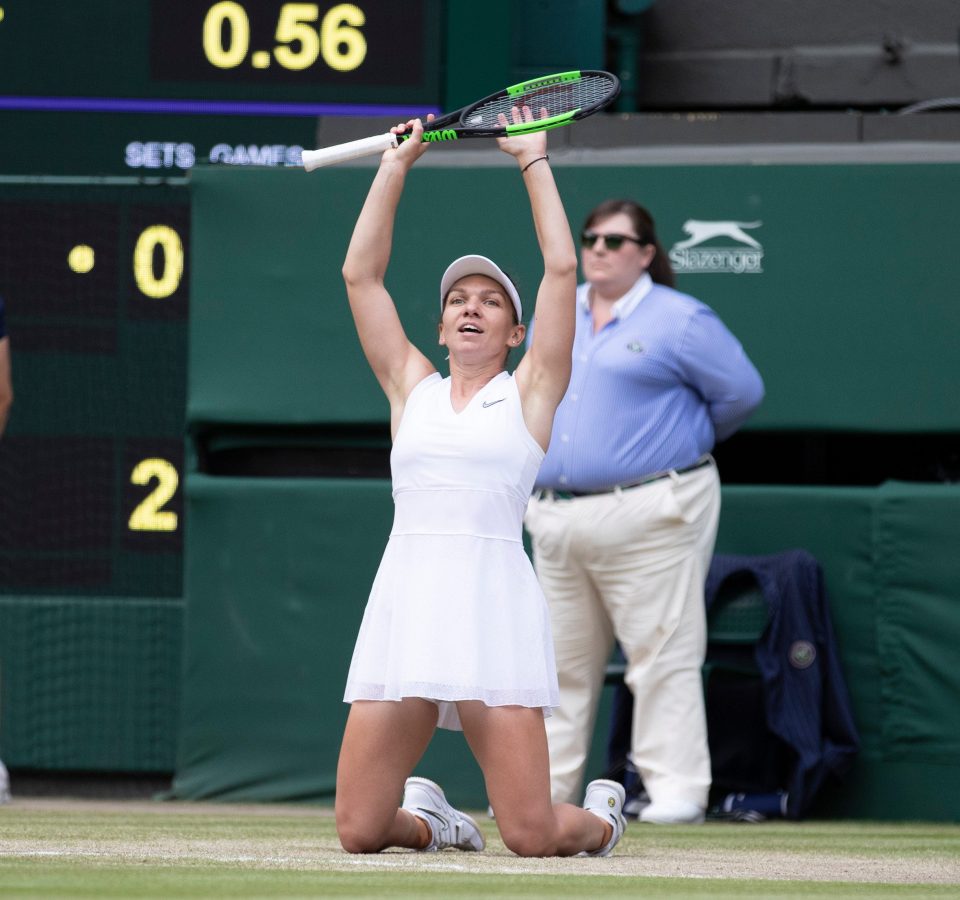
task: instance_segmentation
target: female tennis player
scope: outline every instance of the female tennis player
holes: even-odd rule
[[[383,280],[390,256],[395,215],[408,171],[427,148],[420,119],[393,128],[410,139],[385,152],[356,224],[342,271],[363,351],[391,405],[394,524],[365,611],[347,681],[345,700],[351,704],[337,772],[336,821],[341,844],[349,852],[368,853],[391,848],[483,850],[484,839],[474,819],[452,807],[434,781],[410,776],[438,726],[462,731],[484,774],[488,796],[505,846],[521,856],[608,855],[623,834],[623,787],[603,779],[588,785],[584,806],[552,805],[544,718],[559,700],[548,609],[522,545],[522,516],[550,436],[554,413],[567,387],[571,365],[577,258],[566,215],[547,158],[545,132],[497,139],[501,149],[516,159],[529,200],[545,270],[536,299],[534,341],[512,375],[505,370],[508,352],[524,340],[521,300],[511,280],[486,256],[465,256],[451,263],[440,281],[439,343],[448,350],[450,375],[444,378],[407,337]],[[444,222],[474,222],[469,197],[454,197],[444,203]],[[513,123],[534,120],[530,108],[512,110]]]

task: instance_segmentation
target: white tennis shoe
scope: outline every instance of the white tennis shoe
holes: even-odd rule
[[[626,826],[623,810],[625,799],[625,791],[622,785],[614,781],[603,779],[590,781],[586,790],[583,808],[611,825],[613,829],[611,838],[605,845],[594,851],[585,851],[579,855],[607,857],[623,836]]]
[[[432,835],[430,844],[422,850],[432,852],[452,847],[464,851],[479,851],[485,848],[485,840],[476,823],[471,817],[455,809],[447,802],[443,790],[435,783],[422,777],[411,777],[406,780],[402,808],[426,822]]]

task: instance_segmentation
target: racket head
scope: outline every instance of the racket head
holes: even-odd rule
[[[575,70],[532,79],[503,89],[461,109],[444,115],[430,122],[424,121],[423,141],[439,142],[478,137],[498,137],[507,134],[524,134],[556,128],[584,118],[609,106],[620,93],[620,81],[614,74],[600,70]],[[528,105],[535,116],[535,121],[504,125],[498,120],[501,112],[511,122],[511,108]],[[400,141],[409,139],[409,133],[399,136]],[[545,118],[540,113],[544,108],[548,112]]]
[[[474,136],[497,136],[535,132],[562,126],[589,116],[609,106],[620,94],[620,81],[614,74],[600,70],[575,70],[541,77],[516,84],[480,100],[461,111],[457,128],[463,137]],[[536,121],[502,126],[499,117],[503,113],[508,123],[512,122],[510,111],[515,106],[530,106]]]

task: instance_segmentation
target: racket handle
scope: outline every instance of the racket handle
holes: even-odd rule
[[[302,162],[305,169],[309,172],[317,168],[334,164],[368,155],[373,155],[398,146],[397,138],[393,133],[387,133],[315,150],[303,150],[302,155]]]

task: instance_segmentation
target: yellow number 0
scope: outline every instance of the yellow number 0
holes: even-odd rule
[[[178,487],[179,477],[176,469],[169,461],[159,458],[147,458],[136,465],[131,474],[131,484],[146,485],[155,478],[158,484],[134,510],[129,519],[128,527],[134,531],[146,531],[169,532],[176,531],[178,524],[178,518],[176,512],[161,509],[174,495]]]
[[[135,281],[141,292],[151,298],[161,299],[172,295],[178,288],[183,275],[184,261],[184,254],[182,242],[177,232],[168,226],[162,225],[152,225],[144,230],[139,237],[135,246],[133,264]],[[160,279],[155,276],[153,266],[153,253],[158,244],[162,248],[164,261],[163,270]]]
[[[210,63],[218,68],[224,69],[235,68],[243,62],[249,48],[250,28],[249,20],[243,7],[237,3],[224,0],[213,5],[208,11],[203,23],[203,32],[202,39],[205,56]],[[230,46],[224,46],[222,29],[225,22],[230,24]]]

